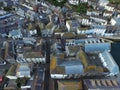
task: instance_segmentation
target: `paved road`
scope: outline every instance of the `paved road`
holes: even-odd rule
[[[49,69],[50,65],[50,40],[48,39],[46,39],[46,48],[47,46],[46,51],[46,57],[47,55],[46,59],[47,61],[45,73],[45,79],[44,86],[44,90],[49,90],[49,85],[50,73],[49,74],[50,70],[50,67]]]
[[[41,66],[37,65],[35,77],[34,75],[34,82],[33,89],[31,90],[43,90],[44,85],[43,81],[44,83],[45,70],[45,69],[44,65],[39,65]]]

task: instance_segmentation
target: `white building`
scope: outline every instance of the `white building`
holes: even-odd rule
[[[88,8],[86,15],[92,16],[91,15],[99,16],[100,15],[100,11],[96,10],[89,10]]]
[[[106,11],[103,13],[103,17],[112,17],[113,13],[112,11]]]
[[[81,24],[87,26],[91,25],[92,23],[89,19],[85,18],[83,18]]]
[[[105,7],[106,10],[110,11],[114,11],[115,7],[115,5],[113,4],[107,4]]]
[[[106,18],[98,16],[92,16],[89,18],[95,21],[96,22],[101,24],[99,25],[107,25],[108,20]]]
[[[111,75],[115,75],[119,73],[119,67],[109,52],[105,50],[104,52],[99,54],[100,59],[101,57],[101,62],[103,63],[104,67],[105,67],[109,70],[110,74]]]
[[[66,26],[69,32],[72,31],[77,31],[77,28],[81,27],[80,26],[79,22],[76,20],[69,20],[67,21],[66,22]],[[83,19],[83,21],[84,21],[84,20]]]
[[[74,5],[78,5],[79,4],[79,0],[68,0],[69,3]]]
[[[120,18],[118,17],[113,17],[110,22],[113,27],[115,25],[118,26],[120,25]]]
[[[98,3],[99,5],[105,7],[109,2],[109,0],[99,0]]]
[[[85,3],[89,1],[87,0],[80,0],[81,3]]]

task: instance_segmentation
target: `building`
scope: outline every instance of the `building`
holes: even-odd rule
[[[115,9],[115,4],[107,4],[105,7],[106,10],[110,11],[114,11]]]
[[[110,74],[107,76],[111,75],[109,76],[114,75],[115,75],[119,73],[119,67],[109,52],[105,50],[105,51],[99,54],[100,59],[101,57],[101,62],[103,63],[104,67],[105,67],[109,70]]]
[[[93,22],[99,23],[101,25],[107,25],[108,21],[107,18],[100,16],[91,16],[90,19],[93,20],[95,21]]]
[[[53,56],[51,59],[50,66],[50,70],[51,78],[56,79],[60,79],[69,78],[67,79],[72,78],[76,78],[80,77],[83,73],[84,71],[83,70],[83,66],[80,60],[75,59],[73,58],[74,59],[70,58],[65,58],[61,59]]]
[[[52,28],[53,30],[42,30],[42,37],[52,37],[53,35],[54,27]]]
[[[16,70],[17,65],[12,65],[9,69],[7,73],[6,72],[6,77],[10,79],[17,79],[15,70]]]
[[[27,61],[28,62],[41,63],[46,63],[46,59],[45,56],[43,56],[41,52],[36,52],[32,51],[34,52],[24,52],[23,55],[23,59]]]
[[[22,17],[25,17],[25,15],[28,16],[25,14],[29,9],[23,6],[19,5],[17,6],[19,7],[15,7],[16,11],[16,14]]]
[[[77,34],[91,34],[91,30],[89,33],[89,28],[77,28]],[[93,31],[92,30],[92,32],[93,32]]]
[[[75,19],[80,23],[80,25],[86,26],[90,26],[92,23],[89,15],[79,15],[81,16],[74,14]],[[77,28],[79,28],[78,26]]]
[[[66,21],[66,26],[69,32],[72,31],[76,32],[77,30],[75,29],[80,27],[80,26],[79,22],[76,20],[70,20]]]
[[[85,86],[84,90],[119,90],[120,88],[120,83],[115,79],[86,79],[82,82],[84,83],[84,88]]]
[[[95,39],[91,40],[93,39],[89,40],[91,39],[87,40],[86,39],[84,48],[85,52],[102,52],[106,50],[109,51],[111,50],[111,44],[107,42],[104,42],[104,40],[99,39],[101,40],[97,39],[99,40],[93,40]]]
[[[12,37],[14,39],[22,38],[23,36],[20,30],[13,30],[9,32],[9,37]]]
[[[110,20],[110,24],[113,26],[115,25],[118,26],[120,25],[119,21],[120,23],[120,17],[114,17]]]
[[[28,65],[29,64],[23,63],[25,64],[18,64],[16,70],[16,76],[19,77],[29,77],[27,78],[31,77],[30,73],[30,69]]]
[[[113,13],[112,11],[106,11],[103,13],[103,17],[110,17],[108,18],[112,17]]]
[[[15,52],[14,51],[14,47],[13,42],[8,42],[4,41],[3,44],[4,50],[5,50],[4,54],[4,58],[7,62],[11,63],[15,63],[15,59],[14,56]]]
[[[106,27],[105,36],[112,36],[116,34],[119,34],[120,33],[119,30],[119,26],[108,26]]]
[[[82,15],[81,21],[82,19],[81,24],[81,25],[85,26],[89,26],[93,23],[92,22],[90,18],[90,16],[84,15],[83,17]]]
[[[78,29],[77,32],[77,34],[85,34],[90,35],[91,34],[92,35],[93,34],[102,36],[106,34],[105,33],[106,29],[104,28],[100,28],[99,27],[92,29],[88,29],[80,28],[81,30]]]
[[[13,2],[10,0],[4,0],[4,2],[3,2],[5,7],[12,7],[13,6]]]
[[[87,3],[89,1],[87,0],[80,0],[81,3]]]
[[[83,89],[82,85],[82,81],[72,80],[59,80],[57,81],[58,85],[58,90],[82,90]]]
[[[74,46],[74,44],[72,45],[73,44],[70,45],[69,43],[69,46],[65,46],[66,54],[68,56],[76,56],[77,52],[81,49],[80,48],[79,46]]]
[[[68,3],[74,5],[78,5],[79,4],[79,0],[68,0]]]
[[[100,11],[92,9],[88,9],[86,15],[92,16],[91,15],[99,16],[101,13]]]
[[[88,0],[88,5],[93,6],[94,9],[97,7],[98,3],[99,0]]]
[[[109,0],[99,0],[98,4],[101,6],[105,7],[109,2]]]
[[[37,63],[46,63],[46,54],[45,47],[42,45],[45,45],[44,40],[40,39],[32,38],[33,37],[29,38],[23,38],[23,40],[21,41],[18,40],[18,42],[16,42],[16,48],[17,56],[16,61],[19,63],[32,63],[30,62]]]
[[[16,90],[17,85],[16,87],[16,81],[14,80],[10,80],[6,82],[8,83],[4,85],[4,90]]]
[[[2,20],[10,17],[14,14],[11,13],[10,13],[0,16],[0,20]]]
[[[105,69],[99,57],[98,53],[85,53],[85,52],[81,50],[78,54],[78,56],[80,59],[84,67],[84,76],[96,76],[105,75],[105,74],[109,72],[107,71],[106,68]]]

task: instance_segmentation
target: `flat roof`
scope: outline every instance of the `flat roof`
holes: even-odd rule
[[[30,51],[32,52],[24,52],[23,54],[24,58],[39,58],[43,57],[42,53],[40,52],[34,52]]]
[[[59,80],[58,83],[58,90],[60,90],[64,88],[66,90],[79,90],[80,89],[81,90],[82,88],[82,82],[78,80]]]

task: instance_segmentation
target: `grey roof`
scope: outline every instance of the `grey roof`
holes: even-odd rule
[[[94,43],[89,43],[85,44],[85,52],[102,52],[106,50],[108,50],[108,52],[111,48],[111,44],[106,42],[102,42],[98,43],[99,42],[96,43],[92,42]]]
[[[21,64],[19,70],[20,71],[25,71],[30,70],[27,64]]]
[[[21,5],[18,5],[19,7],[20,8],[26,12],[29,10],[28,8]]]
[[[22,34],[21,31],[17,30],[13,30],[8,34],[12,34],[10,35],[14,36]]]
[[[59,66],[70,66],[77,65],[75,66],[79,65],[82,65],[80,61],[81,60],[66,60],[62,62]]]
[[[18,70],[20,73],[20,75],[29,76],[30,74],[30,67],[29,69],[28,64],[21,64]]]
[[[68,74],[82,74],[83,72],[83,65],[74,65],[70,66],[66,66],[65,69],[65,73]]]
[[[6,14],[2,16],[0,16],[0,20],[3,19],[5,19],[13,15],[11,13],[7,13],[9,14]]]
[[[102,54],[101,52],[101,54],[104,59],[105,64],[106,62],[106,66],[110,71],[110,72],[114,74],[118,74],[119,72],[119,68],[117,64],[110,53],[109,52],[105,50]]]
[[[6,0],[8,1],[6,2],[8,6],[12,6],[13,4],[14,3],[10,0]]]
[[[61,66],[65,67],[65,73],[68,74],[82,74],[83,72],[83,66],[80,60],[63,60],[65,61],[61,60],[59,62],[59,66]],[[58,63],[58,62],[57,61],[57,63]]]
[[[71,25],[72,23],[72,27],[79,27],[80,25],[78,21],[72,21]]]
[[[91,25],[91,28],[96,28],[105,29],[107,27],[103,25]]]
[[[116,25],[119,26],[120,24],[120,18],[115,17],[113,18],[116,22]]]

